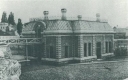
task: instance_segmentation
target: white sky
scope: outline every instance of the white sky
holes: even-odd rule
[[[29,20],[29,18],[36,17],[43,17],[43,11],[45,10],[49,11],[49,16],[61,16],[61,8],[66,8],[67,10],[67,16],[72,16],[76,17],[78,15],[82,15],[84,17],[88,17],[95,18],[96,13],[100,13],[101,17],[101,18],[108,19],[109,24],[113,27],[114,26],[118,25],[120,27],[127,27],[128,25],[128,0],[0,0],[0,19],[1,19],[3,11],[7,11],[6,12],[8,16],[10,12],[13,12],[15,17],[15,22],[17,22],[17,19],[20,18],[21,18],[23,23],[28,22]]]

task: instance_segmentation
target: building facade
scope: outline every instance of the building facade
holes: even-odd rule
[[[8,23],[0,23],[0,30],[4,32],[6,32],[6,28],[8,25]]]
[[[41,34],[40,38],[42,38],[42,44],[41,60],[46,61],[58,62],[73,61],[80,62],[84,62],[88,60],[99,59],[106,57],[104,56],[109,56],[113,55],[114,33],[113,28],[107,23],[109,22],[103,22],[100,20],[100,16],[99,14],[95,15],[97,16],[97,20],[93,21],[86,20],[82,20],[82,16],[80,15],[78,16],[78,20],[68,20],[66,16],[66,9],[61,9],[62,15],[61,19],[56,19],[50,20],[48,17],[48,11],[44,11],[44,18],[43,20],[31,21],[25,24],[25,26],[22,33],[24,37],[36,37],[36,33]],[[33,47],[32,49],[32,46],[30,51],[36,49]],[[38,27],[39,26],[41,27]]]
[[[114,27],[113,29],[115,33],[114,38],[117,39],[127,39],[128,37],[128,28],[126,27],[127,28],[122,28]]]

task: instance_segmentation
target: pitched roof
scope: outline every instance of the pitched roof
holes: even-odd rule
[[[24,24],[23,32],[29,32],[27,31],[31,32],[29,31],[35,31],[35,27],[36,28],[38,24],[41,25],[41,30],[43,26],[44,28],[46,26],[44,22],[40,21],[34,21],[36,22],[31,22]]]
[[[80,30],[82,32],[86,32],[84,33],[89,32],[98,32],[96,33],[103,32],[113,32],[113,30],[110,25],[106,22],[102,22],[90,21],[74,21],[74,28],[73,26],[74,30],[75,31],[79,31]]]
[[[44,32],[49,33],[74,33],[72,32],[77,33],[112,33],[114,32],[111,26],[106,22],[89,21],[83,20],[49,20],[46,22],[44,21],[46,25],[46,30],[45,28]],[[27,31],[27,30],[30,31],[34,31],[34,27],[36,23],[37,22],[32,22],[28,23],[24,29]]]
[[[47,32],[52,32],[50,31],[55,32],[71,32],[72,34],[72,30],[71,21],[67,21],[55,20],[52,20],[48,21],[46,30],[44,31]]]
[[[23,31],[33,31],[34,25],[35,27],[36,22],[32,22],[25,24],[25,25],[23,29]]]
[[[114,30],[118,33],[126,33],[126,28],[117,28]]]
[[[115,28],[115,32],[118,33],[122,33],[126,34],[127,37],[128,35],[128,28],[127,27],[125,28]]]

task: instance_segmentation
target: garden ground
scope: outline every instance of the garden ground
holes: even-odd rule
[[[27,66],[23,66],[22,69],[22,73],[20,77],[20,80],[122,80],[128,78],[128,57],[122,57],[120,58],[111,58],[104,61],[97,61],[84,64],[69,64],[62,66],[57,66],[36,64],[32,64]]]

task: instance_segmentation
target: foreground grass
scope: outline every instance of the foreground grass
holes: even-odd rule
[[[128,62],[117,62],[115,63],[107,63],[93,64],[89,64],[87,65],[83,64],[79,64],[69,65],[57,67],[53,66],[39,65],[31,65],[23,67],[22,68],[22,75],[20,76],[20,80],[121,80],[127,78],[128,78]],[[106,69],[109,68],[111,69]]]

